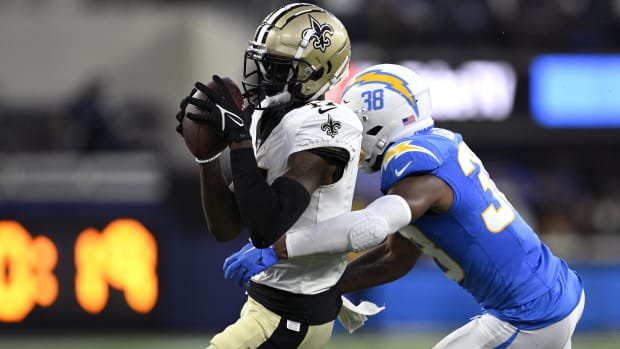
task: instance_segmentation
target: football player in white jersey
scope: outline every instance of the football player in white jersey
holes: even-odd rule
[[[182,122],[186,105],[191,104],[207,112],[208,116],[186,115],[194,120],[222,128],[221,134],[232,139],[230,146],[231,186],[222,178],[220,159],[199,159],[203,208],[210,232],[221,242],[232,240],[246,229],[253,244],[247,249],[268,247],[292,229],[319,222],[351,210],[361,142],[361,123],[349,108],[324,100],[325,93],[347,76],[350,57],[350,42],[346,29],[336,17],[318,6],[304,3],[292,3],[277,9],[268,15],[257,29],[246,51],[243,85],[248,105],[240,111],[229,94],[223,98],[200,82],[195,86],[209,97],[205,102],[191,97],[192,93],[182,101],[177,119]],[[346,253],[281,260],[268,270],[253,277],[247,290],[248,298],[237,321],[212,338],[209,348],[229,349],[244,348],[325,348],[331,335],[333,323],[341,307],[341,295],[335,286],[345,269],[347,261]],[[221,79],[214,75],[214,82],[222,84]]]
[[[434,348],[525,348],[570,349],[572,335],[584,309],[585,295],[581,278],[560,258],[554,255],[513,207],[494,183],[482,162],[466,144],[460,134],[433,126],[428,85],[420,76],[405,67],[391,64],[380,64],[366,69],[352,78],[343,92],[343,102],[354,110],[364,125],[360,168],[370,172],[381,171],[381,190],[385,195],[375,200],[363,210],[352,212],[291,232],[276,242],[275,247],[243,254],[235,253],[225,261],[225,277],[244,283],[247,277],[268,267],[270,262],[264,256],[296,259],[317,253],[340,253],[344,251],[359,251],[380,244],[349,264],[339,284],[341,292],[351,292],[394,280],[408,272],[422,253],[430,255],[445,275],[464,289],[482,306],[483,313],[445,337]]]

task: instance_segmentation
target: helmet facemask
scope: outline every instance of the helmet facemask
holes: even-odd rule
[[[244,94],[249,104],[260,110],[269,107],[287,107],[299,102],[304,102],[308,100],[307,96],[303,95],[301,90],[302,84],[320,76],[322,70],[317,70],[302,59],[293,58],[267,54],[261,44],[251,43],[246,53],[243,82]]]
[[[373,118],[369,119],[367,112],[363,109],[355,111],[363,122],[363,135],[359,165],[359,169],[367,173],[371,173],[380,170],[384,152],[390,143],[390,140],[388,139],[390,127],[387,127],[376,122]]]

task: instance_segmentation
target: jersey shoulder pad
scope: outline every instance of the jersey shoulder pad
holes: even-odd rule
[[[396,142],[387,149],[385,154],[381,171],[381,192],[386,193],[389,188],[402,179],[412,174],[423,173],[428,173],[440,167],[443,162],[443,156],[431,143],[418,140],[414,140],[410,138],[407,138]]]
[[[287,131],[288,137],[294,146],[293,152],[298,151],[321,147],[331,147],[346,148],[351,154],[359,152],[361,141],[362,125],[355,113],[348,108],[332,102],[322,101],[309,103],[299,108],[290,111],[282,120],[283,126]]]
[[[443,156],[441,152],[433,143],[418,136],[415,136],[420,139],[407,138],[396,142],[387,149],[384,156],[382,170],[390,170],[401,176],[412,173],[423,172],[429,172],[439,167],[443,162]]]

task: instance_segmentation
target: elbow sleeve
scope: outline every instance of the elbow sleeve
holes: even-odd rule
[[[287,251],[289,258],[317,254],[351,252],[357,252],[380,244],[389,234],[393,233],[410,222],[411,218],[411,212],[407,203],[402,197],[395,195],[386,195],[375,200],[364,209],[343,214],[311,226],[301,228],[288,234],[286,238]]]
[[[393,233],[404,226],[409,224],[412,218],[410,206],[405,199],[398,195],[385,195],[371,202],[365,209],[373,215],[385,219],[389,233]]]
[[[352,225],[349,231],[349,237],[351,249],[357,252],[377,245],[383,241],[388,235],[393,233],[402,227],[410,223],[411,219],[411,211],[406,201],[401,197],[397,195],[387,195],[379,198],[372,202],[364,210],[366,220],[359,221]]]

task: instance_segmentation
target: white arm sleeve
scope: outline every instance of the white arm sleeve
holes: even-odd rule
[[[287,254],[289,258],[318,254],[324,254],[360,251],[378,245],[390,234],[395,232],[402,227],[410,223],[411,219],[410,207],[404,199],[397,195],[385,195],[375,200],[362,210],[345,213],[314,225],[308,226],[289,232],[286,237]]]

